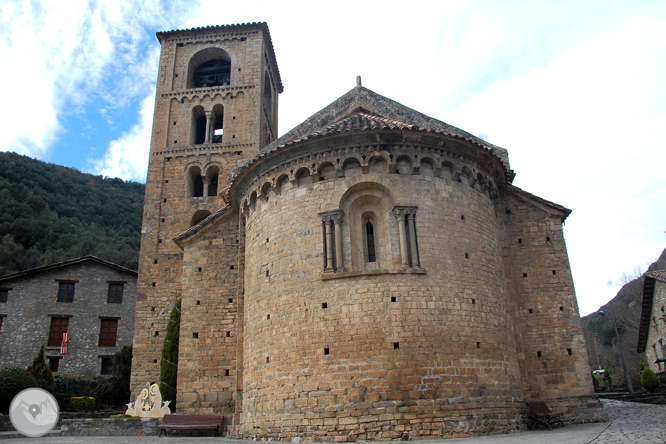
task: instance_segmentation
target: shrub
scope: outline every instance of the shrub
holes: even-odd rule
[[[641,384],[648,392],[652,393],[659,385],[659,380],[655,373],[650,368],[645,368],[641,376]]]
[[[38,387],[38,383],[34,376],[24,369],[16,367],[7,367],[0,370],[0,412],[8,412],[11,401],[18,393],[25,389],[33,387]]]
[[[53,394],[55,392],[54,387],[54,378],[52,373],[46,363],[45,356],[45,348],[43,344],[34,359],[32,364],[27,369],[36,379],[39,387]]]
[[[73,397],[69,399],[69,406],[72,411],[83,412],[90,412],[94,410],[95,404],[95,398],[91,397]]]

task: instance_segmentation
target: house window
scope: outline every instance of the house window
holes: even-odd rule
[[[67,333],[68,329],[69,317],[51,317],[51,323],[48,342],[48,346],[61,346],[63,338],[63,334]]]
[[[121,304],[122,302],[124,287],[124,283],[109,283],[108,297],[107,302],[110,303],[114,303]]]
[[[8,299],[8,294],[11,289],[9,288],[0,288],[0,303],[6,303]]]
[[[115,347],[116,343],[118,323],[118,319],[101,319],[101,325],[99,341],[99,347]]]
[[[47,357],[49,364],[49,368],[52,373],[55,373],[59,371],[59,364],[61,357]]]
[[[100,374],[103,375],[108,375],[112,374],[113,361],[113,357],[101,357],[101,367]]]
[[[2,331],[3,321],[5,316],[4,315],[0,315],[0,334]]]
[[[376,262],[375,244],[375,240],[374,227],[371,221],[369,220],[365,223],[366,233],[366,240],[368,256],[368,262],[372,263]]]
[[[59,282],[59,286],[57,302],[67,302],[69,303],[73,302],[74,295],[75,289],[75,282]]]

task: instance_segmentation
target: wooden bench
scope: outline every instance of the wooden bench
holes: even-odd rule
[[[562,426],[565,426],[560,418],[565,412],[564,411],[558,412],[554,412],[542,401],[524,402],[530,409],[530,415],[531,425],[530,430],[532,430],[538,425],[542,425],[546,426],[550,429],[552,429],[551,425],[557,423]]]
[[[213,430],[213,436],[219,436],[219,428],[221,427],[223,420],[223,416],[217,415],[180,414],[169,414],[164,416],[162,424],[158,425],[160,432],[159,436],[161,437],[163,431],[166,436],[166,430]]]

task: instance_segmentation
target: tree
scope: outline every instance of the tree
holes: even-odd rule
[[[43,344],[34,359],[32,364],[27,369],[35,378],[39,387],[53,394],[54,392],[54,378],[52,373],[45,360],[45,348]]]
[[[114,394],[113,399],[114,404],[119,407],[122,407],[129,402],[131,394],[130,389],[131,362],[132,360],[132,346],[125,346],[114,355],[111,382]]]
[[[177,371],[178,363],[178,356],[179,338],[181,307],[181,300],[179,299],[172,310],[167,328],[162,352],[162,356],[160,366],[160,390],[164,401],[171,401],[172,410],[175,410],[176,406]]]

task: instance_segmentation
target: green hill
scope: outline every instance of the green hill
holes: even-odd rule
[[[90,254],[132,269],[137,269],[144,191],[143,184],[85,174],[73,169],[51,164],[13,153],[0,152],[0,275],[23,270]]]

